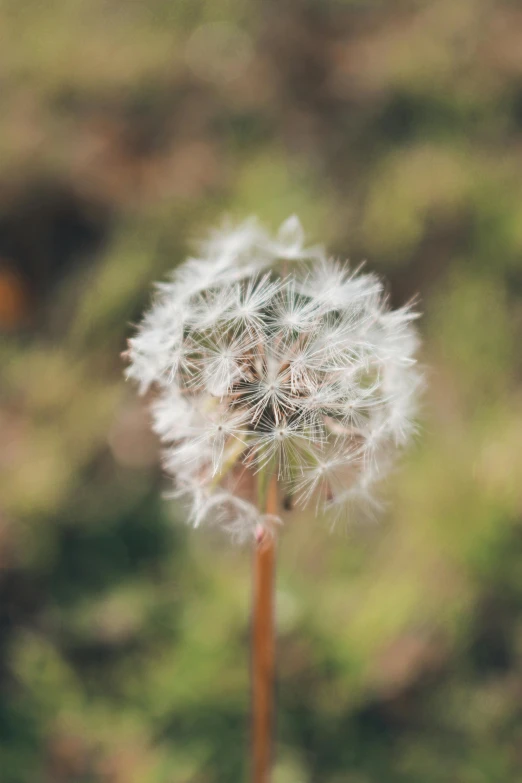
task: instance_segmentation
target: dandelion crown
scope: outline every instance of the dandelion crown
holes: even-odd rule
[[[187,497],[192,524],[218,523],[242,539],[275,521],[264,513],[267,481],[275,475],[288,505],[300,505],[335,514],[355,503],[373,503],[375,483],[387,472],[398,446],[405,444],[414,429],[412,420],[420,377],[414,357],[418,342],[412,322],[417,315],[408,307],[390,310],[380,281],[374,274],[354,272],[326,255],[322,246],[306,247],[300,222],[293,216],[284,223],[274,239],[253,219],[235,227],[215,231],[200,247],[200,254],[176,268],[169,283],[159,284],[156,299],[130,343],[128,376],[138,381],[143,392],[152,384],[157,392],[152,407],[154,428],[165,444],[164,466],[175,479],[175,495]]]

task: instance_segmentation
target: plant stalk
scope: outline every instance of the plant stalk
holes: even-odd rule
[[[271,774],[273,743],[275,644],[274,621],[275,553],[275,537],[266,531],[260,530],[256,538],[254,558],[253,633],[252,638],[252,712],[253,746],[253,783],[269,783]],[[277,478],[274,472],[267,485],[265,513],[277,515],[278,510]]]

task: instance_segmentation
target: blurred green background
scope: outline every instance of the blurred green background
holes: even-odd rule
[[[255,212],[273,228],[295,211],[313,239],[387,276],[395,305],[420,294],[427,380],[420,437],[386,487],[387,508],[380,522],[331,531],[321,520],[290,517],[280,544],[278,591],[278,718],[274,783],[516,783],[522,780],[522,174],[522,5],[511,0],[0,0],[0,367],[0,783],[238,783],[248,775],[250,553],[215,533],[187,529],[180,506],[161,497],[166,486],[142,399],[122,379],[121,351],[150,296],[150,286],[190,251],[190,242],[226,214],[241,219]]]

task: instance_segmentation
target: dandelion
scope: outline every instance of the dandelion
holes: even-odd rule
[[[234,494],[244,502],[221,509],[218,521],[242,539],[254,537],[268,525],[256,484],[268,485],[266,473],[277,478],[281,495],[313,497],[317,464],[323,464],[333,445],[339,460],[349,454],[350,470],[345,491],[373,487],[390,466],[390,451],[407,442],[414,429],[415,406],[420,376],[415,364],[417,337],[412,323],[417,314],[409,307],[391,310],[383,293],[383,284],[371,273],[353,271],[327,256],[322,246],[308,248],[299,221],[292,216],[272,239],[254,219],[215,232],[201,246],[202,256],[190,259],[175,271],[170,282],[159,286],[156,300],[129,345],[129,377],[138,381],[143,391],[153,384],[156,394],[153,410],[154,428],[165,443],[166,467],[182,464],[184,487],[203,488],[208,506],[197,504],[197,521],[216,524],[214,495]],[[332,488],[322,492],[318,512],[328,511]]]
[[[415,416],[420,376],[415,361],[418,340],[413,323],[417,315],[410,306],[391,310],[380,279],[360,268],[354,271],[328,256],[322,246],[308,247],[298,218],[290,217],[273,238],[253,219],[215,231],[200,245],[198,257],[190,258],[173,273],[169,282],[158,286],[154,304],[129,344],[128,376],[139,383],[141,392],[154,387],[153,425],[164,444],[166,470],[174,476],[175,495],[185,497],[190,521],[197,527],[206,523],[220,526],[239,539],[253,539],[256,553],[256,603],[254,629],[255,783],[266,781],[269,749],[270,700],[268,696],[273,659],[271,590],[276,526],[281,522],[280,501],[335,518],[362,503],[374,507],[376,486],[391,467],[396,451],[407,443],[415,429]]]

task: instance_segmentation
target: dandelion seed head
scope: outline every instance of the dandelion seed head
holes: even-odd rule
[[[415,430],[415,416],[421,375],[415,364],[418,338],[413,322],[417,316],[411,307],[391,310],[377,276],[328,258],[323,246],[308,246],[299,220],[292,216],[273,237],[253,218],[237,226],[223,225],[199,245],[199,253],[176,269],[167,283],[158,284],[153,304],[129,344],[127,376],[138,383],[142,393],[152,386],[155,392],[152,407],[153,428],[164,443],[164,467],[175,479],[174,496],[186,498],[192,525],[217,524],[238,539],[256,535],[260,525],[274,527],[274,517],[266,514],[255,489],[269,476],[276,476],[286,497],[294,497],[297,506],[335,514],[360,503],[375,508],[375,486],[388,471],[398,450],[408,442]]]

